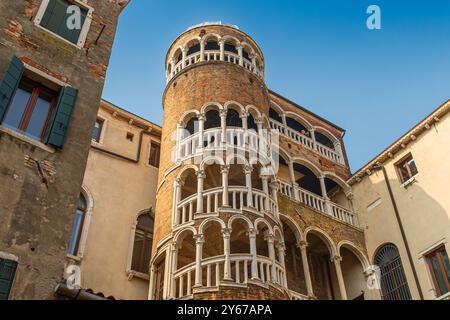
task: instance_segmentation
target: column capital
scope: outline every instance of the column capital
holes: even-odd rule
[[[175,181],[176,184],[181,187],[184,186],[185,183],[183,179],[181,178],[177,178]]]
[[[256,238],[256,237],[258,233],[258,231],[257,230],[253,228],[249,228],[248,230],[249,238]]]
[[[187,53],[189,50],[190,49],[186,46],[185,46],[181,48],[182,53]]]
[[[178,251],[178,244],[177,242],[173,242],[171,245],[171,249],[173,253],[174,252]]]
[[[198,118],[199,121],[206,121],[206,115],[202,113],[200,114],[199,114],[197,118]]]
[[[307,241],[303,240],[302,240],[300,241],[299,241],[297,246],[302,250],[304,250],[308,248],[308,244]]]
[[[268,242],[268,243],[272,243],[273,244],[275,240],[275,238],[273,234],[267,234],[264,236],[264,240]]]
[[[206,174],[204,170],[200,170],[196,172],[197,178],[200,179],[204,179],[206,178]]]
[[[226,117],[227,115],[227,110],[223,109],[219,111],[219,113],[220,117]]]
[[[335,255],[335,256],[331,258],[331,262],[336,262],[334,263],[338,262],[340,263],[343,259],[341,256],[337,255]]]
[[[347,190],[345,193],[346,196],[348,200],[352,200],[354,199],[354,195],[352,190],[350,189],[351,190]]]
[[[230,170],[230,165],[221,165],[220,168],[222,174],[228,174]]]
[[[286,245],[284,243],[280,242],[276,245],[276,246],[278,250],[280,250],[285,251],[286,249]]]
[[[231,237],[232,229],[230,228],[224,228],[220,231],[222,231],[222,234],[224,238],[229,238]]]
[[[180,127],[184,128],[186,125],[186,123],[182,120],[181,120],[177,122],[177,125]]]
[[[244,168],[244,174],[251,174],[253,172],[253,168],[249,165],[245,165]]]
[[[270,186],[271,188],[277,190],[275,191],[279,191],[280,187],[280,185],[278,181],[272,181],[270,184]]]
[[[194,237],[193,237],[196,242],[196,244],[201,244],[205,243],[204,235],[202,234],[196,234],[198,235],[194,235]]]

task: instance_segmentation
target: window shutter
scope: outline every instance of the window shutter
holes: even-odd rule
[[[50,127],[48,129],[46,136],[45,143],[52,145],[58,148],[62,148],[65,142],[66,137],[69,124],[73,109],[77,98],[78,92],[77,90],[73,88],[68,86],[61,89],[60,95],[58,101],[57,106],[53,114]]]
[[[21,60],[14,56],[0,84],[0,122],[3,120],[11,99],[20,81],[25,68],[25,67]]]
[[[6,260],[0,259],[0,300],[8,300],[8,299],[12,286],[17,267],[17,262]]]

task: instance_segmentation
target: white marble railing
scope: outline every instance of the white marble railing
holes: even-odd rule
[[[289,293],[290,299],[293,300],[308,300],[310,299],[306,296],[297,292],[290,290]]]
[[[231,52],[224,51],[223,56],[223,61],[221,58],[221,52],[218,50],[205,50],[204,53],[203,62],[216,61],[222,61],[235,64],[237,65],[241,65],[241,61],[239,55]],[[173,71],[170,74],[169,72],[167,81],[170,81],[173,77],[179,73],[184,69],[192,65],[202,62],[200,51],[190,55],[178,62],[174,67]],[[242,58],[242,66],[249,71],[255,73],[259,77],[263,78],[263,72],[250,61],[245,58]]]
[[[267,214],[278,220],[278,208],[275,200],[268,196],[263,192],[257,189],[252,189],[252,207],[248,207],[248,188],[244,186],[229,186],[228,190],[229,208],[235,210],[253,210],[262,215]],[[185,224],[194,221],[197,208],[197,204],[198,198],[196,193],[179,202],[177,206],[175,221],[176,226]],[[219,187],[209,190],[203,191],[203,210],[202,214],[213,214],[218,213],[219,208],[222,206],[223,192],[223,187]]]
[[[281,123],[275,120],[270,119],[270,123],[271,129],[279,131],[283,135],[291,139],[313,151],[329,159],[338,164],[344,164],[343,158],[340,153],[321,144],[316,142],[311,138],[304,135],[292,129],[293,128],[286,127]]]
[[[222,128],[212,128],[214,129],[209,129],[203,132],[203,147],[201,144],[198,132],[183,139],[178,143],[177,150],[177,160],[183,160],[198,154],[204,150],[221,148],[225,146],[222,143]],[[245,130],[241,128],[233,128],[231,129],[226,129],[226,147],[233,147],[244,148],[248,151],[253,152],[256,156],[260,149],[260,136],[254,130]]]
[[[225,276],[224,272],[225,268],[225,256],[224,255],[203,259],[201,264],[202,272],[203,288],[216,288],[223,283]],[[230,279],[226,279],[227,286],[233,285],[246,285],[251,277],[251,273],[252,255],[248,254],[232,254],[230,257]],[[176,299],[188,299],[192,297],[193,291],[196,264],[194,262],[176,271],[173,276],[173,280],[175,284],[175,290],[174,294]],[[274,269],[275,273],[272,278],[272,268],[273,262],[267,257],[257,256],[257,275],[260,281],[265,284],[274,283],[283,286],[285,271],[280,263],[276,262]]]
[[[304,189],[300,188],[296,188],[298,194],[298,198],[297,200],[309,207],[319,212],[330,215],[337,219],[354,226],[358,226],[358,222],[356,214],[350,210],[330,201],[327,202],[324,198]],[[296,196],[292,185],[283,180],[279,180],[280,186],[280,192],[285,195],[291,198],[295,199]]]

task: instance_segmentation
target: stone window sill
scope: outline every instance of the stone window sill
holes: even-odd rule
[[[142,279],[148,281],[150,280],[150,276],[147,274],[142,273],[130,270],[127,271],[128,280],[130,281],[134,278],[137,278]]]
[[[401,187],[406,189],[411,186],[415,183],[417,182],[417,181],[416,177],[419,175],[416,175],[412,177],[401,185]]]
[[[31,138],[17,131],[12,130],[1,125],[0,126],[0,132],[3,132],[15,138],[23,141],[39,148],[47,152],[51,153],[55,153],[55,149],[38,141]]]

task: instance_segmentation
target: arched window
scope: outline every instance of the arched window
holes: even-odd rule
[[[238,49],[237,51],[236,45],[230,42],[226,42],[224,45],[224,50],[228,52],[235,53],[233,54],[238,54]]]
[[[221,122],[219,112],[216,110],[210,110],[205,113],[206,120],[204,125],[204,129],[207,130],[209,129],[221,127]]]
[[[272,108],[270,108],[269,113],[269,117],[274,120],[279,122],[282,123],[283,121],[281,117],[277,111],[276,111]]]
[[[309,135],[309,130],[303,125],[294,119],[290,118],[287,118],[287,126],[304,135],[310,136]]]
[[[79,251],[79,246],[83,228],[87,207],[87,203],[85,198],[81,193],[78,200],[77,210],[74,217],[72,227],[71,236],[68,249],[68,254],[73,256],[77,256]]]
[[[153,240],[153,236],[154,222],[152,218],[149,213],[139,215],[137,222],[134,239],[133,251],[131,269],[134,271],[147,274],[149,273],[149,266],[151,257],[151,253]]]
[[[392,244],[387,244],[380,248],[376,254],[374,261],[381,271],[381,284],[382,298],[385,300],[412,300],[410,290],[407,282],[399,252],[396,246]]]
[[[249,114],[251,115],[248,116],[247,123],[248,130],[252,130],[252,129],[256,131],[257,133],[258,131],[258,127],[253,116],[253,115]]]
[[[334,150],[335,148],[334,144],[328,137],[323,134],[319,132],[315,132],[315,137],[317,142],[329,148]]]
[[[190,45],[188,49],[187,56],[189,56],[195,53],[200,52],[200,43],[196,42],[198,43],[194,43]]]
[[[251,58],[249,53],[244,49],[243,52],[243,58],[247,60],[251,61]]]
[[[228,127],[242,127],[242,119],[241,119],[239,114],[236,110],[232,109],[227,110],[226,125]]]
[[[205,45],[205,50],[210,51],[216,51],[220,50],[220,48],[219,44],[216,40],[210,39],[212,40],[208,40]]]

